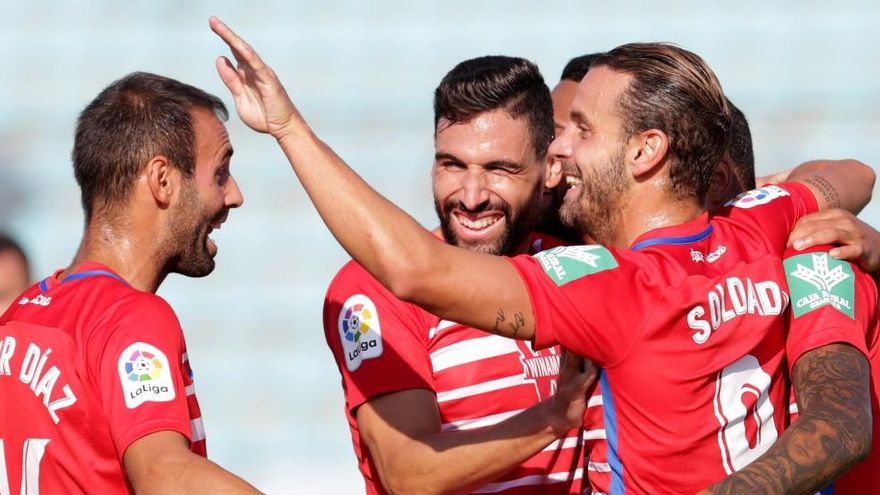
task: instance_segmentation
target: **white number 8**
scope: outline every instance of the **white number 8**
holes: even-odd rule
[[[757,359],[750,354],[720,370],[716,383],[714,402],[714,410],[721,427],[718,433],[718,439],[724,469],[728,475],[746,466],[765,452],[777,440],[778,434],[774,419],[774,408],[769,398],[771,378],[761,367]]]

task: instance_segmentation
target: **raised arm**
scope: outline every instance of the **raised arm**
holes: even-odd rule
[[[277,140],[296,174],[326,225],[346,251],[399,298],[415,303],[444,318],[509,337],[531,340],[535,326],[530,300],[524,284],[513,266],[502,258],[453,247],[437,241],[411,217],[377,193],[316,136],[296,109],[276,75],[250,46],[218,19],[211,18],[210,27],[229,46],[236,61],[236,67],[225,57],[219,57],[216,64],[219,74],[234,98],[237,111],[244,123],[256,131],[269,134]]]

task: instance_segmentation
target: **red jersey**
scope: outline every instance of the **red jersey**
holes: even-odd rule
[[[559,355],[556,347],[536,352],[526,343],[495,336],[451,322],[439,319],[416,306],[399,300],[383,287],[358,264],[350,261],[339,273],[329,287],[324,307],[324,323],[325,335],[341,374],[346,403],[346,415],[351,430],[355,453],[369,494],[385,493],[370,455],[362,443],[355,415],[356,407],[379,395],[412,389],[426,389],[436,392],[442,431],[461,431],[494,425],[550,396],[554,390],[559,370]],[[582,438],[579,431],[572,431],[568,437],[556,441],[518,467],[479,489],[474,493],[539,494],[579,494],[581,489]]]
[[[126,448],[134,441],[150,433],[166,430],[179,432],[190,440],[193,451],[205,456],[204,433],[181,328],[172,308],[158,296],[134,289],[105,266],[90,261],[64,280],[57,279],[60,271],[24,292],[0,319],[0,397],[4,397],[0,415],[0,480],[2,493],[123,493],[132,491],[125,478],[122,460]]]
[[[593,494],[604,494],[610,492],[611,480],[611,473],[607,455],[606,435],[603,418],[601,380],[597,380],[590,392],[590,396],[584,416],[583,436],[584,440],[584,450],[583,469]],[[536,254],[541,251],[568,245],[563,239],[541,232],[533,232],[529,238],[530,254]],[[600,368],[599,373],[603,372]]]
[[[710,219],[706,213],[691,222],[644,233],[629,250],[607,249],[601,246],[560,247],[531,257],[522,256],[511,259],[528,289],[536,321],[536,346],[560,345],[585,356],[602,368],[601,383],[612,493],[693,493],[746,466],[771,446],[783,424],[787,400],[784,376],[785,323],[783,314],[789,302],[781,260],[789,232],[798,218],[817,209],[815,199],[805,186],[791,184],[757,189],[737,197],[723,215]]]
[[[880,394],[880,354],[877,303],[878,292],[874,280],[857,267],[845,261],[835,259],[826,253],[832,246],[819,246],[800,252],[792,249],[786,252],[785,267],[791,294],[792,308],[789,317],[789,335],[787,345],[787,359],[791,368],[805,352],[834,343],[849,344],[865,354],[871,366],[873,435],[872,447],[868,457],[839,478],[821,493],[848,494],[880,493],[880,409],[877,398]],[[791,400],[792,422],[797,418],[797,403]]]

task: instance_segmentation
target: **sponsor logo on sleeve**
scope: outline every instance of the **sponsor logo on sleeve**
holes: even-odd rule
[[[821,307],[830,306],[854,320],[854,310],[855,278],[850,264],[845,261],[834,259],[826,253],[808,253],[790,257],[784,260],[784,264],[791,293],[792,305],[795,318],[799,317]]]
[[[118,370],[126,405],[129,409],[133,409],[146,402],[166,402],[175,399],[175,391],[168,359],[162,351],[152,345],[141,342],[137,342],[127,347],[121,354],[118,360]]]
[[[768,186],[744,192],[734,198],[725,204],[725,206],[732,206],[746,209],[769,203],[778,198],[791,195],[787,191],[777,186]]]
[[[539,253],[535,256],[539,261],[546,274],[559,286],[560,286],[588,275],[615,268],[619,265],[611,253],[601,245],[590,245],[588,246],[571,246],[559,247]]]
[[[375,304],[366,295],[356,294],[347,299],[343,305],[338,318],[338,328],[342,344],[343,355],[347,369],[352,372],[358,369],[363,361],[381,356],[383,351],[380,323]]]

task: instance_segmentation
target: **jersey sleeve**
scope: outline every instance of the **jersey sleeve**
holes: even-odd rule
[[[768,239],[772,248],[780,253],[786,244],[790,233],[799,219],[807,214],[814,213],[818,208],[817,202],[813,194],[807,186],[794,182],[777,185],[767,186],[742,193],[727,203],[719,214],[735,220],[742,220],[760,230]]]
[[[784,266],[791,297],[791,309],[788,313],[788,334],[786,344],[786,353],[790,370],[803,354],[817,348],[834,343],[845,343],[853,346],[868,357],[866,338],[875,323],[875,311],[877,303],[877,288],[871,277],[849,262],[833,258],[827,251],[833,246],[818,246],[804,251],[786,250]]]
[[[110,427],[110,432],[120,459],[130,444],[145,435],[159,431],[176,431],[192,442],[192,431],[187,403],[182,367],[184,348],[182,331],[178,319],[168,304],[160,298],[151,294],[139,294],[121,299],[101,318],[87,343],[86,358],[89,362],[89,369],[94,370],[93,378]]]
[[[431,368],[427,345],[428,313],[395,297],[358,264],[351,262],[343,268],[330,285],[325,298],[323,319],[325,336],[341,374],[347,408],[351,412],[366,401],[382,394],[412,389],[433,389]]]
[[[523,255],[507,259],[515,266],[528,290],[536,323],[535,336],[535,348],[542,348],[557,344],[591,360],[601,367],[610,367],[622,360],[636,341],[660,293],[645,271],[632,261],[626,252],[609,250],[599,245],[559,247],[539,253],[533,257]]]

